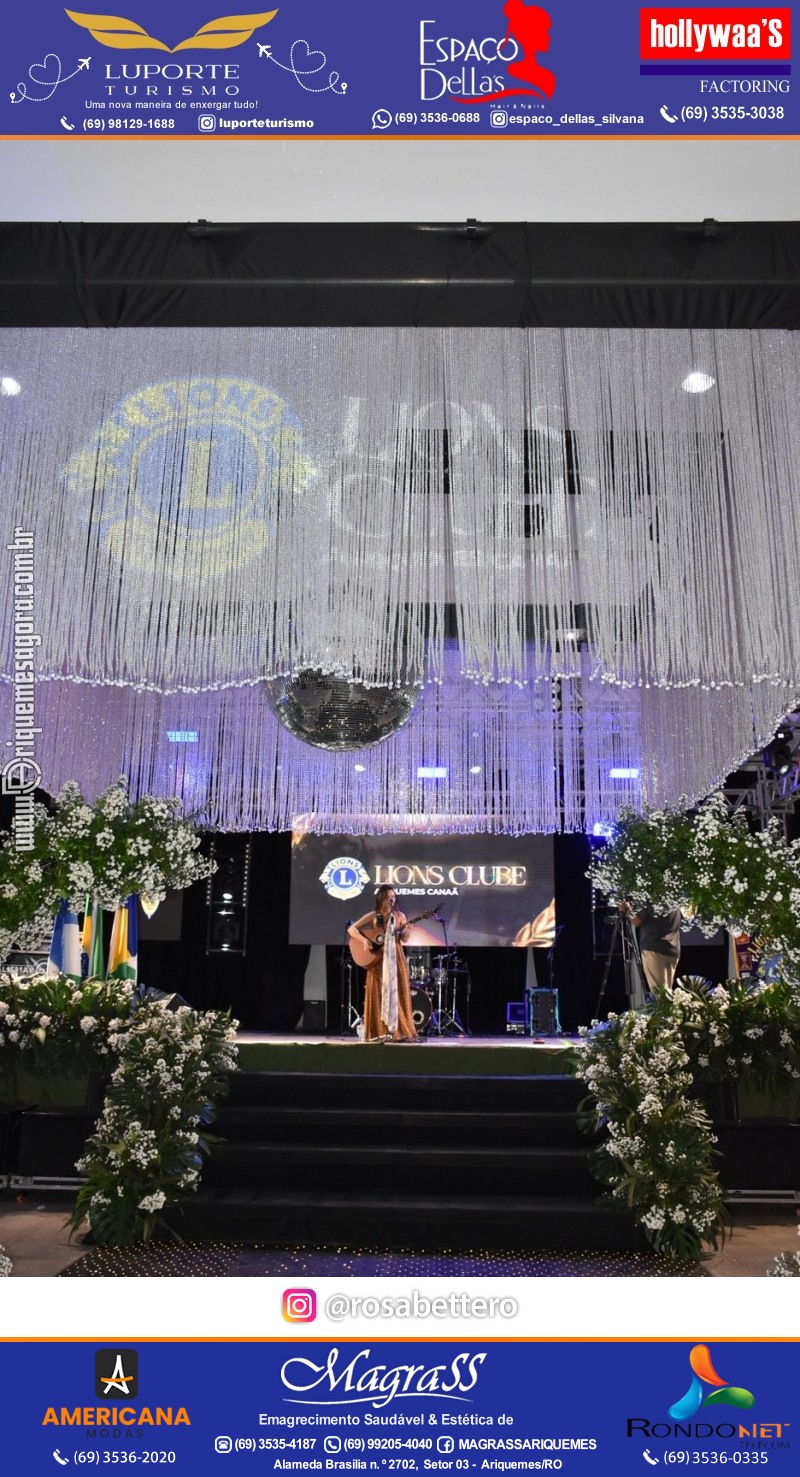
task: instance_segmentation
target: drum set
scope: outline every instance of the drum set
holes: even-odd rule
[[[469,1030],[458,1010],[459,999],[465,1002],[464,1009],[468,1021],[470,986],[469,970],[454,948],[432,956],[432,950],[411,948],[407,952],[412,1013],[417,1033],[422,1036],[469,1035]]]

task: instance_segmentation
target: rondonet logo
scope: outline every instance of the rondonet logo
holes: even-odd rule
[[[745,62],[787,61],[791,59],[791,8],[768,9],[735,7],[697,8],[693,7],[659,7],[640,10],[640,59],[644,61],[663,60]]]
[[[477,1385],[479,1368],[487,1358],[486,1352],[472,1355],[466,1352],[455,1355],[449,1364],[439,1364],[428,1367],[407,1364],[394,1366],[371,1362],[371,1350],[367,1348],[351,1357],[344,1355],[348,1362],[340,1364],[340,1349],[333,1347],[323,1365],[305,1357],[292,1357],[281,1368],[281,1382],[293,1395],[284,1397],[287,1403],[326,1405],[370,1404],[374,1409],[382,1409],[398,1397],[454,1400],[468,1404],[467,1394]]]
[[[210,49],[215,50],[228,49],[241,45],[251,38],[255,31],[269,23],[277,13],[277,9],[268,12],[222,17],[207,22],[193,35],[172,46],[152,36],[138,23],[123,17],[101,14],[76,12],[68,9],[64,12],[72,22],[85,29],[98,44],[119,50],[154,49],[173,53],[184,50]]]

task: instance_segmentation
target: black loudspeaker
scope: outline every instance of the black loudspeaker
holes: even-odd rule
[[[301,1031],[307,1034],[324,1034],[326,1027],[326,1002],[319,1000],[307,1000],[304,1003]]]
[[[164,1001],[166,1010],[175,1011],[182,1007],[191,1008],[188,1002],[180,994],[164,992],[152,987],[140,986],[134,994],[139,1001]]]
[[[77,1178],[76,1162],[84,1152],[87,1139],[94,1129],[95,1119],[79,1111],[65,1109],[60,1112],[33,1109],[24,1111],[21,1118],[16,1172],[22,1176],[49,1178]]]
[[[251,842],[249,837],[231,836],[218,836],[211,841],[210,854],[217,864],[217,871],[208,879],[206,896],[208,906],[207,953],[231,953],[245,955],[251,855]]]

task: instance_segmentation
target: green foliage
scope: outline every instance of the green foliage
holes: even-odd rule
[[[69,1076],[109,1072],[111,1067],[108,1033],[111,1021],[131,1013],[132,987],[126,982],[89,979],[78,986],[65,976],[49,977],[44,975],[31,977],[8,975],[0,979],[0,1077],[11,1078],[17,1066],[38,1077]]]

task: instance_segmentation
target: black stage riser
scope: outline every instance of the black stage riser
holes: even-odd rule
[[[489,1114],[468,1110],[411,1109],[407,1108],[353,1109],[329,1106],[322,1114],[318,1108],[296,1107],[247,1106],[224,1109],[214,1130],[228,1141],[242,1144],[260,1142],[302,1145],[308,1143],[335,1144],[351,1138],[362,1145],[387,1146],[405,1144],[411,1147],[483,1147],[496,1145],[501,1134],[505,1147],[546,1145],[583,1146],[586,1142],[578,1127],[574,1109],[563,1112],[502,1112]]]
[[[470,1192],[476,1195],[498,1196],[513,1190],[537,1196],[554,1196],[567,1199],[596,1196],[599,1188],[588,1167],[585,1150],[453,1149],[407,1144],[390,1148],[347,1145],[282,1146],[266,1144],[226,1145],[217,1147],[204,1175],[205,1188],[260,1188],[267,1184],[274,1190],[303,1190],[313,1184],[317,1189],[356,1193],[367,1183],[372,1190],[403,1196],[409,1193],[441,1194]]]
[[[530,1249],[646,1251],[646,1242],[625,1212],[586,1201],[549,1198],[457,1196],[411,1194],[339,1194],[316,1192],[222,1192],[202,1192],[176,1224],[181,1235],[197,1239],[282,1244],[337,1244],[350,1247],[417,1248],[428,1250]]]
[[[574,1112],[586,1093],[585,1085],[565,1076],[529,1075],[476,1076],[439,1073],[435,1075],[373,1073],[237,1072],[231,1079],[231,1092],[227,1101],[230,1106],[296,1107],[314,1109],[371,1107],[391,1110],[452,1111],[457,1108],[477,1112]]]

